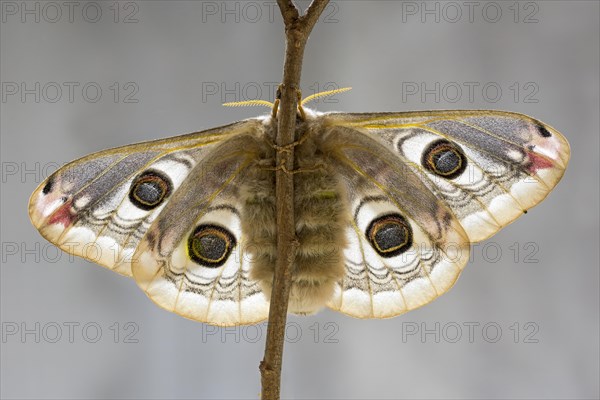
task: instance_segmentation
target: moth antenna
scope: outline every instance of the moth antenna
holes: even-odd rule
[[[306,120],[306,115],[302,105],[303,103],[301,100],[302,95],[300,90],[298,90],[297,93],[297,103],[298,110],[300,114],[302,120]]]
[[[318,98],[329,96],[348,91],[352,89],[352,87],[344,87],[346,88],[341,88],[333,90],[316,93],[307,97],[301,101],[300,105],[305,105],[305,104]]]
[[[273,104],[272,113],[272,117],[274,120],[277,116],[278,109],[280,101],[280,100],[278,97]]]
[[[264,100],[247,100],[249,101],[230,102],[224,103],[221,105],[228,107],[233,107],[252,106],[264,106],[269,108],[273,108],[275,104]]]

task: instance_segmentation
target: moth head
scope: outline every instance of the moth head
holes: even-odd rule
[[[300,90],[296,88],[297,98],[297,123],[304,121],[311,117],[316,116],[315,112],[304,107],[305,104],[318,98],[330,96],[348,91],[352,89],[351,87],[345,87],[316,93],[307,97],[302,99]],[[282,94],[282,88],[283,84],[278,86],[275,97],[275,101],[273,103],[263,100],[253,100],[223,103],[223,106],[233,107],[248,106],[263,106],[271,108],[272,112],[271,115],[274,121],[277,117]]]

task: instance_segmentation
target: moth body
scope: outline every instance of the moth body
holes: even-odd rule
[[[311,314],[324,307],[333,296],[335,285],[342,279],[344,272],[343,250],[346,245],[344,230],[347,224],[347,197],[344,188],[332,168],[326,152],[327,146],[323,144],[323,132],[313,113],[309,113],[306,120],[298,122],[295,137],[297,144],[294,148],[294,209],[296,236],[298,246],[293,268],[289,307],[290,312],[298,314]],[[275,162],[275,149],[267,143],[275,142],[276,120],[266,119],[264,132],[265,140],[254,166],[248,169],[240,189],[242,204],[241,217],[243,235],[248,238],[244,250],[251,259],[250,278],[259,281],[266,296],[270,297],[277,252],[276,227]]]

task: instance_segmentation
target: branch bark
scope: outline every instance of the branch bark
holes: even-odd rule
[[[296,250],[299,244],[295,234],[294,199],[294,189],[293,174],[278,169],[276,175],[277,257],[270,306],[264,358],[260,364],[262,391],[262,400],[279,399],[283,351],[289,296],[293,266]],[[305,46],[309,35],[329,0],[314,0],[302,17],[292,0],[277,0],[285,24],[286,44],[283,79],[278,115],[277,145],[284,146],[294,142],[297,107],[297,96],[299,92],[302,64]],[[276,165],[284,165],[287,171],[294,170],[294,159],[293,146],[288,152],[277,152]]]

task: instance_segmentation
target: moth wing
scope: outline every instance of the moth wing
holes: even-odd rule
[[[561,134],[550,126],[530,117],[515,113],[495,111],[429,111],[425,112],[354,114],[325,114],[326,126],[350,128],[357,136],[365,135],[378,141],[395,153],[405,169],[418,174],[425,185],[445,202],[462,225],[471,242],[478,242],[488,238],[543,200],[563,176],[570,156],[569,144]]]
[[[175,137],[116,148],[89,155],[64,166],[39,185],[30,198],[29,213],[32,223],[46,239],[65,251],[90,260],[126,276],[131,276],[131,256],[152,222],[157,218],[164,206],[188,178],[190,172],[197,168],[215,146],[231,138],[260,128],[260,121],[248,120],[219,128]],[[132,200],[131,191],[134,182],[140,183],[141,177],[146,180],[139,186],[140,196]],[[151,171],[151,176],[142,177],[143,172]],[[144,197],[151,201],[139,206],[140,200],[144,203]]]
[[[250,279],[252,256],[244,251],[247,244],[241,228],[241,211],[239,188],[243,182],[243,174],[250,165],[256,167],[259,149],[255,137],[241,136],[224,142],[203,159],[202,168],[194,168],[186,180],[154,221],[135,251],[132,264],[133,277],[141,288],[156,304],[170,311],[191,319],[216,325],[227,326],[256,323],[267,318],[269,305],[257,282]]]
[[[338,127],[330,131],[325,139],[340,180],[345,184],[351,214],[346,232],[347,244],[344,251],[345,263],[345,273],[328,307],[359,318],[385,318],[398,315],[426,304],[445,292],[453,285],[469,258],[469,241],[466,233],[445,202],[434,194],[415,172],[406,169],[395,153],[378,141],[347,128]]]

